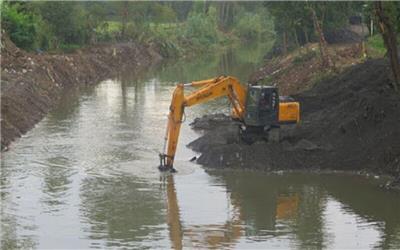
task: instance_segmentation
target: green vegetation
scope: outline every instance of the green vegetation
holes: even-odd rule
[[[20,4],[15,4],[11,5],[7,4],[3,4],[1,8],[1,18],[2,26],[6,28],[11,38],[17,46],[22,48],[29,49],[33,49],[41,46],[45,43],[50,43],[51,39],[48,35],[49,27],[40,16],[34,13],[21,11],[20,12],[21,8]]]
[[[383,56],[386,52],[386,48],[384,44],[383,37],[382,39],[381,35],[377,34],[377,35],[372,36],[367,39],[367,43],[366,43],[368,54],[373,57]]]
[[[226,46],[242,42],[252,46],[257,43],[275,42],[272,55],[285,54],[289,51],[311,42],[318,42],[320,46],[319,55],[326,66],[333,65],[326,48],[328,39],[332,32],[349,24],[349,18],[355,18],[356,22],[368,24],[369,29],[379,30],[373,4],[368,2],[254,2],[208,1],[174,2],[108,1],[101,2],[55,1],[51,2],[41,1],[24,2],[5,1],[1,3],[1,18],[2,26],[17,46],[30,51],[40,50],[44,51],[53,50],[72,51],[77,48],[101,43],[134,42],[156,47],[165,58],[218,50]],[[388,20],[394,24],[394,29],[398,34],[400,27],[400,5],[390,1],[384,5]],[[378,35],[368,38],[366,45],[375,55],[384,55],[387,47]]]
[[[273,23],[271,17],[261,3],[250,4],[238,2],[208,2],[204,1],[186,2],[72,2],[63,1],[47,2],[42,1],[30,2],[23,2],[3,1],[1,21],[5,29],[17,46],[27,50],[58,50],[69,51],[83,46],[101,43],[134,41],[156,46],[164,56],[169,57],[190,53],[212,51],[225,45],[243,41],[273,40]]]
[[[350,17],[361,17],[360,9],[362,11],[363,2],[353,2],[349,1],[333,2],[265,2],[265,5],[268,9],[274,18],[274,28],[277,36],[276,45],[280,52],[285,53],[290,50],[313,41],[317,41],[321,39],[321,36],[328,34],[336,29],[346,26],[349,22]],[[320,32],[318,31],[317,26],[321,28]]]

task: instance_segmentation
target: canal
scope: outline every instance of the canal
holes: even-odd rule
[[[203,248],[229,249],[236,248],[333,248],[400,248],[400,194],[379,189],[380,179],[348,174],[304,173],[265,173],[246,171],[216,171],[188,161],[197,154],[184,146],[200,135],[187,125],[196,117],[211,113],[228,111],[228,100],[222,99],[188,109],[186,121],[183,125],[175,165],[179,173],[172,175],[162,175],[157,171],[158,153],[162,148],[168,110],[175,83],[209,78],[223,74],[236,76],[244,83],[259,66],[266,48],[247,46],[197,58],[164,64],[142,73],[125,72],[115,79],[104,81],[95,86],[71,91],[64,96],[58,106],[33,129],[12,145],[10,150],[2,154],[1,169],[1,249],[28,248]]]

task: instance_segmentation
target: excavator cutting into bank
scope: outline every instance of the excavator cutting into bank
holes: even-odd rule
[[[185,108],[226,96],[232,105],[231,114],[232,119],[238,121],[240,137],[244,142],[250,144],[258,138],[264,138],[272,142],[278,142],[280,124],[288,124],[299,123],[300,119],[300,104],[288,97],[279,96],[278,88],[273,86],[255,85],[248,84],[247,86],[240,83],[236,78],[229,76],[220,76],[215,78],[183,84],[183,83],[178,84],[173,92],[169,113],[164,145],[163,152],[159,154],[160,160],[159,170],[175,172],[173,165],[178,142],[181,125],[183,121]],[[184,91],[185,87],[193,87],[198,88],[186,95]]]

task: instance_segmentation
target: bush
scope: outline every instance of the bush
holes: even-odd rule
[[[30,49],[28,50],[34,49],[35,40],[36,34],[35,21],[35,17],[31,14],[23,13],[18,10],[19,5],[15,4],[11,5],[3,2],[2,7],[2,12],[1,21],[5,29],[9,35],[11,40],[19,47],[25,49]]]
[[[50,26],[53,33],[54,33],[59,44],[83,44],[87,43],[90,39],[91,33],[94,30],[88,26],[86,22],[88,17],[88,13],[84,9],[80,8],[79,3],[75,2],[58,1],[56,2],[38,2],[37,6],[40,13],[43,18]]]
[[[160,25],[161,24],[154,26],[150,29],[150,33],[148,34],[149,38],[150,41],[154,43],[159,47],[161,55],[165,57],[175,57],[179,55],[182,51],[182,49],[180,46],[179,42],[178,35],[177,35],[179,27],[175,25],[176,26],[172,26]]]
[[[245,13],[242,18],[240,18],[235,29],[235,33],[241,38],[249,41],[252,40],[258,40],[263,30],[262,22],[262,18],[258,14],[250,13]]]
[[[35,49],[39,49],[39,48],[43,50],[53,49],[56,47],[57,43],[56,38],[55,38],[51,28],[49,24],[46,22],[39,16],[36,16],[34,24],[36,32],[36,36],[35,41],[33,46]]]
[[[210,7],[208,15],[203,13],[191,13],[187,20],[186,27],[184,34],[185,37],[191,39],[193,43],[201,46],[207,46],[218,42],[218,38],[217,25],[215,15],[216,10]]]
[[[367,42],[367,46],[370,53],[371,51],[374,55],[378,56],[382,56],[386,53],[386,49],[382,36],[379,34],[377,34],[373,36],[368,38]]]

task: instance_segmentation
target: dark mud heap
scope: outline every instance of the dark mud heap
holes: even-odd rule
[[[310,90],[300,94],[294,97],[301,103],[302,111],[302,121],[300,125],[289,125],[281,127],[281,138],[279,144],[260,140],[250,146],[239,141],[237,124],[227,116],[221,114],[205,116],[195,120],[192,124],[192,128],[204,130],[204,135],[187,146],[202,154],[196,162],[210,167],[225,168],[242,168],[267,170],[290,169],[306,169],[366,170],[398,176],[400,172],[400,96],[394,92],[390,84],[390,70],[388,64],[382,60],[372,60],[365,63],[352,67],[339,76],[318,83]]]

